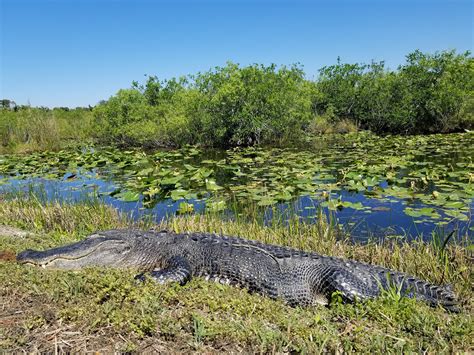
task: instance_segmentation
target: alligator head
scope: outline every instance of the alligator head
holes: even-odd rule
[[[137,250],[142,238],[136,238],[133,232],[114,230],[90,235],[87,239],[71,244],[43,251],[25,250],[17,255],[17,262],[24,264],[29,264],[45,268],[58,269],[78,269],[91,266],[110,266],[108,267],[138,266]]]

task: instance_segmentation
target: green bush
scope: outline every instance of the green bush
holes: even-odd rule
[[[295,65],[290,68],[284,67],[277,69],[275,65],[266,66],[260,65],[251,65],[241,69],[237,64],[229,63],[224,67],[219,67],[214,70],[197,76],[195,84],[197,90],[203,94],[204,98],[201,108],[206,113],[200,117],[205,117],[204,121],[200,123],[205,133],[205,137],[215,145],[224,147],[229,145],[233,146],[275,143],[284,140],[291,140],[301,135],[303,127],[308,124],[312,116],[311,109],[311,84],[305,80],[303,70]]]
[[[387,71],[383,62],[369,64],[342,64],[339,59],[336,65],[325,67],[320,70],[320,76],[316,84],[320,93],[313,105],[319,112],[323,112],[331,105],[338,119],[348,119],[363,127],[379,133],[427,133],[455,131],[472,127],[473,123],[474,62],[469,52],[458,54],[453,51],[446,51],[433,54],[426,54],[416,51],[407,55],[407,63],[399,67],[397,71]]]
[[[423,53],[419,51],[415,51],[407,56],[407,63],[400,67],[400,75],[410,90],[412,97],[412,104],[414,108],[415,130],[423,133],[444,132],[459,129],[467,116],[473,115],[472,106],[469,107],[469,101],[472,101],[474,92],[474,61],[469,52],[462,54],[457,54],[453,51],[440,52],[433,55]]]
[[[383,134],[414,134],[470,130],[474,128],[474,61],[469,52],[458,54],[453,50],[429,54],[415,51],[407,55],[406,63],[395,70],[386,69],[384,62],[360,63],[350,64],[339,61],[334,65],[323,67],[315,81],[307,80],[301,66],[252,65],[244,66],[229,62],[224,66],[194,75],[162,81],[150,75],[144,84],[133,82],[131,88],[119,90],[115,95],[91,109],[78,108],[74,109],[60,108],[55,109],[22,107],[7,99],[0,100],[0,149],[4,151],[59,149],[67,142],[83,142],[96,138],[104,142],[154,147],[194,144],[222,148],[253,145],[289,145],[311,134],[352,132],[360,128]]]
[[[135,126],[146,121],[147,127],[152,121],[159,129],[148,139],[152,141],[159,137],[164,142],[174,145],[180,145],[192,143],[202,143],[206,145],[222,147],[273,143],[283,141],[294,140],[300,136],[312,117],[312,95],[315,85],[305,79],[302,69],[296,66],[278,68],[274,66],[252,65],[244,67],[229,62],[225,67],[218,67],[214,70],[183,78],[160,82],[156,77],[149,77],[144,86],[134,82],[131,89],[121,90],[104,104],[96,107],[94,113],[100,135],[104,138],[125,140],[134,138],[130,135],[130,125]]]
[[[94,108],[94,114],[97,133],[103,137],[118,138],[123,136],[124,130],[123,130],[126,125],[146,121],[149,119],[151,108],[146,103],[145,98],[141,92],[135,89],[120,89],[116,95],[111,97],[106,103],[100,104]]]
[[[307,80],[301,67],[294,65],[290,67],[265,66],[256,64],[243,67],[230,62],[225,66],[187,77],[162,81],[155,77],[149,77],[144,85],[133,82],[132,89],[121,90],[107,102],[94,110],[99,132],[102,138],[119,140],[131,143],[176,146],[187,144],[200,144],[217,147],[278,144],[287,145],[302,138],[306,134],[316,134],[338,132],[352,132],[360,128],[372,130],[377,133],[406,134],[458,131],[472,128],[474,119],[473,100],[474,79],[473,60],[468,52],[459,55],[452,51],[428,54],[415,51],[407,56],[407,62],[394,71],[386,69],[384,62],[373,62],[369,64],[350,64],[339,61],[334,65],[323,67],[316,81]]]

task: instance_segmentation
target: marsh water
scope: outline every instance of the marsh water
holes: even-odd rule
[[[0,156],[0,191],[7,194],[30,193],[41,199],[71,202],[99,199],[134,218],[149,218],[159,221],[172,215],[190,213],[222,213],[231,218],[236,215],[260,215],[265,223],[297,217],[311,224],[321,211],[333,218],[357,240],[397,235],[412,238],[416,237],[431,238],[433,233],[456,231],[456,235],[473,235],[472,213],[474,209],[474,133],[401,137],[397,136],[379,137],[364,132],[351,135],[315,137],[301,147],[289,149],[271,148],[245,148],[226,150],[208,150],[190,146],[175,150],[146,151],[99,147],[85,147],[53,152]]]

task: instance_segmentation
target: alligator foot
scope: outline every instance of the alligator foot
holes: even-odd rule
[[[166,268],[160,269],[145,273],[142,273],[134,277],[136,280],[143,281],[148,277],[150,277],[160,284],[170,283],[173,282],[177,282],[183,285],[187,283],[191,278],[192,276],[191,268],[188,262],[185,258],[179,257],[173,257],[169,262]]]

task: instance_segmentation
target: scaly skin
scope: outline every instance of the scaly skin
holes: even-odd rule
[[[147,274],[160,283],[173,282],[185,283],[193,277],[203,277],[224,283],[241,286],[273,298],[280,298],[289,304],[306,306],[318,303],[326,304],[334,292],[338,291],[344,301],[349,302],[377,297],[384,288],[397,287],[404,295],[422,300],[433,306],[440,305],[447,309],[457,311],[455,297],[450,288],[433,285],[400,272],[351,260],[346,260],[238,238],[204,233],[177,234],[164,231],[160,232],[132,230],[111,230],[96,233],[80,242],[44,251],[26,250],[17,256],[18,262],[47,268],[66,269],[78,269],[91,266],[104,266],[120,268],[134,268],[142,272],[136,277],[143,280]]]

